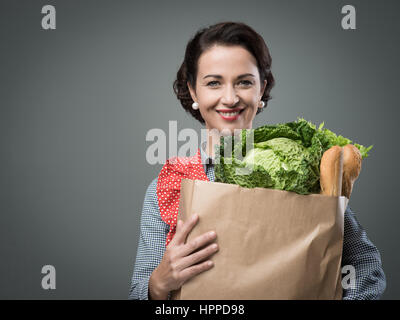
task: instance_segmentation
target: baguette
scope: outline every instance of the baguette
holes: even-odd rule
[[[352,192],[353,186],[355,181],[358,177],[361,170],[362,158],[361,154],[358,148],[351,144],[349,144],[343,147],[343,176],[342,191],[342,195],[349,199]]]
[[[331,196],[341,196],[342,189],[343,167],[343,148],[339,146],[334,146],[329,149],[325,151],[321,159],[320,166],[320,180],[321,194]]]

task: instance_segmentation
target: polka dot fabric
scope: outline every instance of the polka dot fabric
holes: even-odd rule
[[[191,157],[174,157],[167,160],[166,163],[161,170],[158,177],[156,190],[160,212],[162,220],[170,226],[170,230],[166,238],[166,246],[169,244],[176,232],[176,228],[179,205],[181,182],[182,179],[209,181],[209,180],[204,171],[204,168],[201,162],[201,158],[200,149],[198,149],[197,154]]]

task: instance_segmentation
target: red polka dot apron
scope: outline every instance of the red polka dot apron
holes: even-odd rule
[[[166,239],[166,246],[169,244],[175,234],[176,230],[177,219],[179,206],[180,194],[181,180],[185,179],[209,181],[209,180],[204,171],[204,169],[201,160],[200,148],[196,155],[191,157],[174,157],[167,160],[159,173],[156,190],[160,212],[162,220],[171,227]]]

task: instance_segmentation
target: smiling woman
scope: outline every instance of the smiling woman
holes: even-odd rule
[[[187,45],[184,59],[173,85],[174,91],[183,108],[207,128],[207,140],[193,157],[175,157],[167,160],[157,178],[153,180],[147,189],[142,212],[139,242],[129,297],[133,299],[167,299],[187,281],[212,268],[213,264],[211,258],[219,249],[216,239],[218,235],[212,229],[187,242],[188,235],[200,219],[195,212],[186,222],[177,220],[180,196],[181,179],[215,181],[214,162],[214,144],[218,144],[220,134],[233,135],[237,129],[250,129],[256,115],[261,112],[271,98],[270,92],[275,82],[271,70],[271,55],[262,37],[246,24],[231,22],[223,22],[199,30]],[[343,265],[353,265],[357,271],[357,287],[343,291],[343,299],[375,299],[380,297],[386,285],[378,250],[369,240],[350,209],[345,216],[344,225],[345,233],[343,245]]]
[[[247,50],[239,46],[229,46],[215,45],[202,54],[198,62],[198,70],[195,88],[188,81],[188,86],[190,94],[193,100],[198,103],[198,111],[201,117],[204,121],[207,129],[248,129],[252,127],[252,122],[258,110],[262,108],[261,98],[266,87],[267,80],[263,80],[261,83],[256,60]]]
[[[173,85],[174,91],[186,111],[190,113],[204,125],[205,121],[200,110],[192,109],[192,104],[197,101],[200,105],[202,101],[198,101],[197,90],[206,86],[210,89],[229,89],[229,86],[236,85],[233,87],[241,90],[250,88],[254,94],[254,88],[259,88],[259,96],[255,96],[265,104],[271,99],[270,92],[275,82],[271,70],[271,58],[269,50],[262,37],[246,24],[231,22],[224,22],[199,30],[196,34],[187,44],[184,60],[178,72]],[[226,96],[224,102],[230,105],[238,102],[237,100],[231,101],[232,97]],[[263,110],[259,109],[257,114]],[[228,94],[233,92],[224,92]],[[196,86],[199,82],[200,86]]]

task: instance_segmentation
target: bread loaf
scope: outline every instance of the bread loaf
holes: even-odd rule
[[[347,144],[345,147],[334,146],[327,150],[322,156],[320,166],[320,180],[321,194],[332,196],[344,196],[350,199],[354,183],[358,177],[361,170],[362,158],[361,154],[358,148],[351,144]]]
[[[321,159],[320,166],[320,180],[321,194],[331,196],[340,196],[342,191],[343,164],[343,148],[339,146],[334,146],[329,149],[325,151]]]
[[[362,158],[361,154],[358,148],[351,144],[349,144],[343,147],[343,166],[342,191],[342,195],[349,199],[352,192],[354,182],[358,177],[361,170]]]

